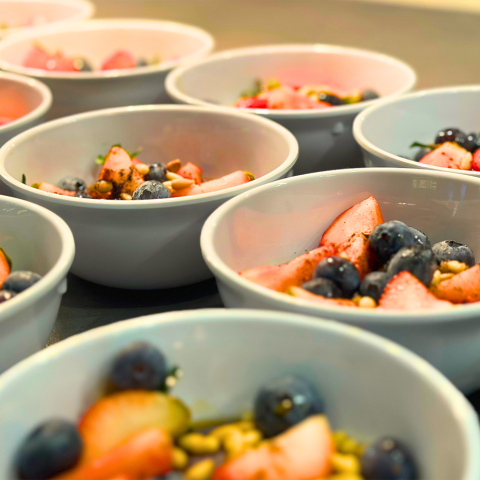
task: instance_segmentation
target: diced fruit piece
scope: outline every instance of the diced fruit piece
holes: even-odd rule
[[[447,142],[435,149],[420,160],[421,163],[446,168],[455,169],[470,170],[472,163],[472,154],[460,146],[455,143]]]
[[[173,197],[178,197],[202,194],[210,193],[241,185],[250,182],[255,178],[248,172],[242,171],[237,171],[232,173],[211,181],[206,182],[199,185],[194,185],[174,192]]]
[[[58,52],[51,54],[38,45],[34,45],[29,51],[23,63],[25,67],[45,70],[49,71],[72,72],[78,71],[77,70],[74,59],[64,56],[62,53]]]
[[[465,263],[469,268],[475,265],[475,258],[471,249],[466,245],[450,240],[446,240],[436,243],[432,248],[432,249],[438,263],[453,261],[457,261],[461,263]]]
[[[10,274],[11,270],[11,261],[10,259],[2,248],[0,246],[0,288],[1,288],[7,278]]]
[[[235,105],[238,108],[267,109],[268,107],[268,103],[267,99],[262,99],[255,97],[250,97],[246,98],[242,98],[238,100],[237,101]]]
[[[20,293],[29,288],[36,283],[42,278],[39,274],[29,271],[14,271],[6,278],[2,286],[2,289],[15,292],[16,293]]]
[[[85,181],[77,177],[71,176],[66,176],[61,179],[58,183],[58,187],[64,190],[77,192],[85,189],[86,185]]]
[[[185,178],[189,179],[194,180],[195,184],[200,185],[203,180],[203,175],[202,170],[199,166],[189,162],[178,170],[177,174]]]
[[[359,292],[362,297],[369,297],[374,299],[377,303],[381,297],[386,286],[388,284],[389,278],[385,272],[375,271],[377,272],[372,272],[366,275],[361,284]]]
[[[384,291],[379,303],[379,309],[388,310],[437,310],[449,308],[453,306],[450,302],[438,299],[416,278],[410,272],[404,271],[393,278],[388,284]]]
[[[146,181],[136,188],[132,196],[132,200],[142,200],[163,199],[170,198],[171,196],[169,189],[162,183],[154,180]]]
[[[476,265],[456,275],[452,278],[441,282],[437,285],[431,288],[431,290],[436,297],[456,304],[463,303],[471,303],[480,301],[480,265]]]
[[[156,163],[149,166],[150,169],[149,172],[145,178],[145,180],[155,180],[160,182],[164,182],[167,181],[166,172],[167,174],[167,169],[165,165],[161,163]]]
[[[55,419],[47,421],[34,430],[24,441],[19,448],[17,460],[17,469],[19,477],[25,480],[45,480],[50,478],[74,467],[79,460],[82,452],[82,440],[75,425],[67,421]]]
[[[473,171],[480,171],[480,148],[476,148],[478,149],[474,152],[472,162],[472,167],[471,167]]]
[[[417,469],[415,463],[411,454],[405,446],[400,442],[391,438],[382,438],[368,449],[361,457],[361,473],[365,480],[376,480],[380,479],[391,480],[417,480]]]
[[[342,257],[334,256],[323,259],[319,262],[313,273],[313,278],[326,278],[334,282],[341,289],[343,298],[351,298],[355,292],[357,292],[361,282],[360,275],[355,265],[349,260]]]
[[[324,413],[325,409],[325,405],[316,388],[306,379],[302,377],[291,375],[284,376],[275,378],[266,383],[260,390],[257,395],[254,408],[255,422],[258,429],[268,438],[281,434],[293,426],[296,425],[312,415]]]
[[[134,165],[142,164],[144,163],[137,158],[133,157],[132,159],[131,157],[131,160]]]
[[[50,193],[62,195],[67,196],[73,196],[75,195],[75,191],[71,191],[65,190],[54,185],[46,182],[42,182],[38,184],[37,183],[37,188],[42,191],[44,191]]]
[[[7,124],[13,121],[15,119],[8,117],[4,116],[0,116],[0,126],[6,125]]]
[[[383,223],[383,219],[381,211],[377,201],[372,196],[348,209],[341,214],[323,234],[320,244],[326,246],[331,246],[336,249],[338,255],[344,253],[356,267],[362,278],[371,271],[375,262],[375,258],[370,251],[368,241],[368,237],[377,225]]]
[[[281,435],[263,443],[260,447],[248,450],[236,458],[221,465],[215,472],[212,480],[251,480],[255,479],[268,480],[308,480],[325,478],[331,473],[331,458],[335,448],[331,431],[327,419],[322,415],[316,415],[291,428]]]
[[[387,275],[391,278],[403,271],[407,271],[421,281],[425,286],[429,287],[432,281],[434,273],[438,265],[434,254],[431,248],[420,245],[411,245],[402,248],[392,257],[388,264],[387,271]]]
[[[79,429],[85,444],[83,462],[87,462],[99,457],[118,445],[130,436],[146,428],[162,428],[168,433],[175,437],[182,434],[187,430],[190,419],[190,412],[181,401],[160,392],[140,391],[123,391],[103,398],[96,402],[87,412],[79,424]]]
[[[328,298],[342,298],[342,291],[333,281],[326,278],[319,277],[309,281],[301,285],[301,288],[310,292],[316,295],[319,295]]]
[[[286,293],[294,297],[310,301],[327,306],[334,306],[353,307],[357,307],[353,301],[346,299],[337,299],[322,297],[324,296],[315,295],[301,288],[293,286],[287,289]]]
[[[108,480],[122,475],[135,480],[147,480],[167,473],[172,469],[173,447],[170,436],[160,428],[150,428],[135,433],[120,444],[106,452],[101,456],[87,463],[82,463],[72,470],[55,478],[54,480]]]
[[[292,286],[299,286],[312,279],[312,275],[315,268],[321,260],[334,254],[334,249],[331,247],[320,247],[307,253],[295,258],[289,262],[278,266],[265,266],[246,270],[240,273],[242,277],[267,288],[278,291],[283,292],[288,288]]]
[[[109,377],[113,385],[120,390],[159,390],[163,385],[167,375],[167,368],[165,359],[162,353],[153,345],[143,341],[139,341],[131,344],[120,351],[114,361]]]
[[[137,63],[136,57],[133,54],[133,53],[127,50],[118,50],[111,55],[103,62],[101,66],[101,70],[130,69],[136,67]]]

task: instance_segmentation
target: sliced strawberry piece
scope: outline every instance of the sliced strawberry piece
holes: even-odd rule
[[[111,55],[103,62],[101,66],[101,70],[130,69],[135,68],[137,64],[137,60],[133,53],[127,50],[118,50]]]
[[[140,159],[135,158],[131,158],[132,163],[135,165],[139,164],[143,164],[144,163],[139,160]]]
[[[139,390],[121,392],[103,398],[96,402],[87,412],[79,424],[79,430],[84,442],[84,450],[82,458],[83,463],[88,462],[103,455],[120,444],[132,435],[148,428],[161,428],[173,436],[181,435],[188,427],[190,416],[188,409],[178,400],[159,392],[143,391]]]
[[[432,293],[438,298],[457,304],[479,302],[480,300],[480,265],[476,265],[456,275],[452,278],[441,282],[437,285],[431,288]]]
[[[10,258],[6,255],[5,251],[0,246],[0,287],[2,286],[6,279],[9,275],[11,271],[11,262]]]
[[[40,69],[50,71],[73,72],[78,70],[75,65],[75,59],[66,56],[59,52],[52,54],[49,53],[39,45],[34,45],[29,51],[24,61],[23,65],[26,67]]]
[[[187,179],[195,180],[195,184],[200,185],[203,180],[203,174],[202,169],[197,165],[189,162],[178,170],[177,174]]]
[[[344,254],[357,268],[362,278],[373,269],[377,261],[369,247],[368,237],[372,232],[376,226],[384,222],[380,206],[374,197],[370,197],[365,200],[344,211],[323,234],[320,245],[330,246],[336,249],[337,255]]]
[[[422,158],[419,163],[446,168],[455,169],[470,170],[472,163],[472,154],[457,144],[452,142],[445,142],[439,147],[433,150]]]
[[[268,103],[267,99],[262,99],[255,97],[249,97],[247,98],[242,98],[238,100],[237,101],[235,105],[237,108],[252,109],[267,109],[268,107]]]
[[[248,450],[236,458],[220,466],[215,472],[212,480],[309,480],[327,478],[331,471],[331,458],[335,448],[330,428],[326,417],[322,415],[315,415],[288,430],[283,434],[263,443],[260,447]]]
[[[147,480],[167,473],[172,469],[173,447],[170,436],[161,429],[153,428],[136,433],[117,446],[98,458],[88,463],[82,464],[63,474],[54,478],[54,480],[118,480],[122,479]]]
[[[295,286],[297,287],[312,279],[312,275],[315,268],[320,261],[335,254],[335,250],[330,247],[321,247],[295,258],[289,262],[278,266],[265,266],[246,270],[240,273],[242,277],[253,282],[273,290],[284,292],[290,287]]]
[[[181,197],[215,192],[247,183],[253,180],[253,175],[248,172],[242,171],[237,171],[217,179],[206,182],[199,185],[193,185],[189,187],[175,191],[171,197]]]
[[[62,189],[52,184],[46,182],[42,182],[36,185],[39,190],[60,195],[69,196],[73,196],[77,192]]]
[[[450,302],[438,299],[428,290],[422,282],[421,282],[409,272],[403,271],[397,275],[388,283],[380,300],[378,309],[389,310],[404,310],[414,311],[423,310],[437,310],[449,308],[453,306]]]
[[[476,171],[480,171],[480,149],[478,149],[474,152],[472,162],[472,170]]]
[[[286,293],[295,297],[298,298],[310,301],[327,306],[333,306],[354,307],[358,306],[352,301],[347,299],[334,299],[328,298],[318,295],[316,295],[301,288],[293,286],[287,289]]]
[[[2,116],[0,116],[0,126],[6,125],[7,124],[13,121],[14,119],[8,117]]]

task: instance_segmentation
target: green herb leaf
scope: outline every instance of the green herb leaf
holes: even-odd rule
[[[111,148],[117,147],[122,148],[121,145],[122,144],[113,144]]]
[[[262,84],[261,80],[256,80],[253,88],[251,89],[246,90],[241,93],[241,97],[255,97],[258,95],[262,92]]]
[[[138,147],[136,151],[132,152],[133,153],[128,152],[130,157],[133,158],[137,157],[139,154],[143,152],[143,147]]]
[[[10,268],[10,271],[12,268],[12,262],[10,258],[6,253],[4,249],[1,247],[0,246],[0,251],[4,256],[7,261],[8,264]]]
[[[106,160],[104,156],[100,155],[95,159],[95,163],[98,165],[104,165],[104,164]]]
[[[26,175],[24,174],[22,174],[22,183],[26,185]]]
[[[40,184],[38,183],[34,183],[30,186],[32,186],[32,188],[34,188],[38,189]]]
[[[432,150],[434,150],[438,146],[434,144],[425,144],[418,142],[413,142],[410,146],[410,148],[418,147],[423,148],[428,148]]]

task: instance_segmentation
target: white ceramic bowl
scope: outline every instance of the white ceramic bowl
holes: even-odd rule
[[[10,116],[11,109],[21,108],[26,113],[21,117],[0,127],[0,146],[4,144],[8,140],[18,134],[42,122],[52,103],[52,96],[50,90],[42,83],[33,79],[19,75],[0,72],[0,116]]]
[[[6,25],[7,28],[0,28],[0,38],[7,35],[20,32],[25,29],[45,24],[54,24],[66,22],[85,20],[93,16],[95,9],[94,5],[90,2],[86,0],[0,0],[0,25]],[[12,24],[12,28],[7,26]]]
[[[314,174],[283,180],[240,196],[221,207],[206,222],[201,239],[203,255],[208,265],[215,275],[222,299],[227,307],[258,308],[282,310],[332,319],[359,326],[394,340],[421,355],[441,371],[460,388],[470,391],[480,386],[480,302],[449,310],[420,313],[383,313],[366,309],[352,309],[345,307],[325,307],[261,287],[241,277],[237,272],[254,267],[284,263],[306,251],[317,247],[322,234],[338,215],[351,206],[371,195],[377,199],[382,209],[385,220],[400,220],[425,232],[433,243],[447,238],[468,244],[480,259],[480,224],[477,220],[480,206],[480,182],[463,176],[409,169],[358,169]]]
[[[0,373],[19,361],[40,350],[45,346],[57,317],[61,299],[67,288],[66,276],[73,261],[75,249],[72,233],[64,221],[50,211],[22,200],[0,196],[0,245],[12,260],[13,270],[29,270],[40,274],[43,278],[27,290],[8,301],[0,304]]]
[[[411,90],[416,82],[415,72],[407,65],[393,58],[378,53],[349,48],[324,45],[275,45],[233,50],[219,53],[179,68],[168,75],[166,82],[167,91],[175,102],[196,105],[217,105],[232,106],[242,91],[251,87],[256,79],[274,78],[295,84],[324,83],[346,90],[357,88],[375,88],[383,97],[396,96]],[[323,110],[249,110],[249,112],[261,115],[276,121],[292,131],[300,144],[300,155],[294,173],[299,174],[342,168],[361,166],[361,155],[352,135],[352,122],[359,112],[376,101],[371,101]]]
[[[200,58],[210,52],[215,44],[210,34],[195,27],[171,22],[152,20],[93,20],[40,28],[13,36],[0,43],[0,68],[34,77],[42,80],[51,88],[54,95],[54,102],[49,119],[87,111],[122,106],[161,103],[169,103],[164,86],[164,79],[171,69],[185,62]],[[38,42],[50,51],[61,50],[67,54],[85,57],[97,67],[104,59],[115,51],[124,48],[129,49],[136,55],[149,58],[160,56],[162,60],[161,64],[135,69],[84,72],[55,72],[23,67],[23,60],[34,42]]]
[[[271,121],[236,111],[171,105],[131,107],[92,112],[50,122],[14,138],[0,150],[0,175],[12,195],[43,205],[61,216],[69,225],[75,237],[77,253],[71,272],[85,279],[108,286],[137,289],[169,288],[193,283],[212,277],[201,256],[199,237],[204,221],[220,204],[238,194],[283,177],[292,169],[298,154],[298,145],[289,131]],[[28,184],[43,181],[56,183],[65,175],[79,176],[90,184],[97,179],[99,168],[94,161],[97,155],[107,153],[111,145],[118,143],[131,150],[141,146],[144,150],[140,157],[145,163],[165,162],[178,158],[200,164],[207,177],[215,178],[238,170],[250,170],[258,179],[243,185],[205,195],[146,201],[110,201],[73,198],[43,192],[21,184],[22,173],[26,175]]]
[[[473,132],[480,132],[480,119],[476,112],[480,111],[480,86],[463,86],[426,90],[407,95],[401,98],[380,103],[361,113],[356,119],[354,125],[354,136],[362,150],[365,166],[370,167],[390,167],[419,168],[480,177],[480,172],[449,169],[423,164],[403,157],[411,158],[417,149],[411,149],[410,145],[415,141],[428,144],[433,143],[436,135],[441,129],[452,127],[463,129],[468,133]]]
[[[420,479],[478,480],[480,476],[480,433],[476,414],[463,396],[439,373],[417,356],[391,342],[354,328],[297,315],[274,312],[216,309],[152,315],[93,330],[55,345],[23,362],[0,377],[0,402],[3,414],[0,418],[0,475],[2,479],[13,479],[12,462],[21,440],[40,423],[55,416],[77,421],[86,408],[100,395],[108,367],[118,350],[135,340],[146,340],[161,348],[171,365],[180,365],[185,375],[172,392],[192,407],[193,417],[200,420],[230,418],[251,409],[255,392],[270,378],[286,373],[300,373],[316,384],[325,400],[328,416],[334,429],[340,428],[369,443],[387,434],[402,439],[412,450],[420,466]]]

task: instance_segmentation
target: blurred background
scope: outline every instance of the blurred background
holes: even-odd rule
[[[419,78],[418,88],[452,85],[480,83],[480,61],[478,61],[480,49],[480,0],[211,0],[95,0],[97,8],[97,17],[144,17],[167,19],[197,25],[212,33],[217,38],[217,50],[251,45],[284,42],[321,42],[372,49],[396,56],[411,64],[417,71]]]

